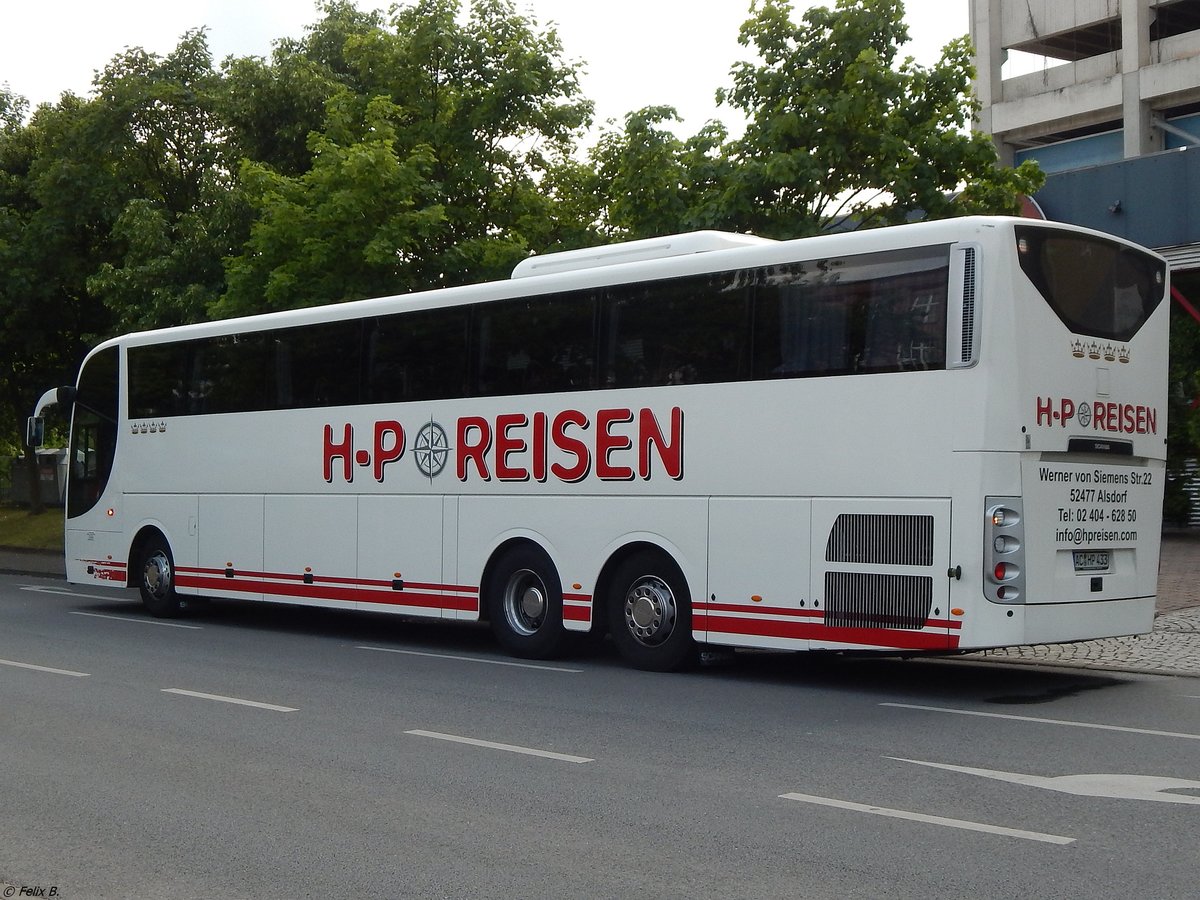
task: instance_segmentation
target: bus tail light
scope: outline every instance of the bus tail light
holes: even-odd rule
[[[1006,497],[987,497],[985,504],[984,588],[985,595],[994,602],[1009,603],[1025,602],[1023,506],[1020,498]]]

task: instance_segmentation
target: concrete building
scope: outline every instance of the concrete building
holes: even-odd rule
[[[1131,239],[1164,253],[1173,263],[1175,286],[1194,301],[1200,300],[1200,0],[969,0],[971,33],[977,52],[977,93],[982,105],[978,126],[993,136],[1004,163],[1035,159],[1048,174],[1046,186],[1034,197],[1048,218],[1089,226]],[[1046,58],[1033,72],[1005,77],[1005,64],[1014,50]]]

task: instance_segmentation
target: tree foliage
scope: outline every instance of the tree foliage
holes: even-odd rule
[[[112,259],[102,263],[88,282],[89,291],[112,310],[121,329],[134,329],[186,323],[203,318],[225,289],[222,259],[242,236],[238,230],[234,172],[237,163],[236,148],[222,113],[227,86],[214,67],[203,29],[186,33],[174,51],[162,59],[135,48],[117,57],[98,75],[89,114],[97,135],[96,162],[117,174],[123,189],[122,203],[109,231]]]
[[[549,235],[555,211],[540,188],[552,166],[572,153],[577,135],[590,118],[590,102],[580,99],[576,66],[561,61],[562,50],[554,31],[541,31],[506,0],[477,0],[463,24],[458,0],[421,0],[413,6],[396,8],[388,27],[360,20],[347,29],[336,58],[329,51],[329,29],[315,28],[307,42],[276,53],[275,65],[297,67],[293,54],[327,66],[340,87],[326,99],[323,121],[307,140],[312,166],[302,174],[288,174],[267,162],[247,161],[240,172],[256,219],[243,252],[230,260],[228,292],[216,312],[223,314],[292,307],[502,276]],[[328,13],[340,21],[349,13],[333,6]]]
[[[802,236],[832,229],[902,223],[917,214],[935,218],[979,212],[1017,213],[1020,195],[1039,189],[1043,178],[1034,163],[1011,169],[998,168],[995,148],[988,137],[968,130],[977,105],[969,90],[973,72],[970,44],[965,37],[947,44],[939,62],[927,68],[898,53],[908,38],[901,0],[838,0],[835,8],[813,7],[796,23],[789,0],[757,0],[739,34],[740,44],[753,50],[755,59],[734,65],[731,86],[718,91],[718,98],[746,119],[745,133],[730,140],[715,123],[687,142],[675,139],[661,126],[672,118],[672,111],[655,107],[627,117],[624,133],[606,135],[596,154],[597,169],[616,169],[623,191],[615,191],[606,215],[613,232],[637,236],[657,232],[665,215],[689,227],[719,227],[781,238]]]
[[[0,443],[21,446],[24,420],[42,390],[69,381],[89,344],[108,331],[109,323],[103,309],[87,300],[86,279],[101,259],[96,235],[104,230],[104,200],[113,186],[102,172],[93,172],[86,162],[86,141],[80,139],[85,106],[76,98],[66,95],[56,108],[42,107],[25,124],[26,103],[8,92],[0,89],[0,359],[0,423],[4,423]],[[28,476],[37,507],[36,471],[29,456]]]

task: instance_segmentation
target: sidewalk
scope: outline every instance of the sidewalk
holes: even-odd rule
[[[1033,663],[1125,671],[1200,677],[1200,531],[1176,531],[1164,534],[1160,567],[1157,610],[1153,633],[1139,637],[1115,638],[1056,645],[1025,646],[968,654],[967,658],[1002,662]],[[62,553],[0,548],[0,573],[65,579],[65,571]]]
[[[1161,552],[1156,617],[1152,633],[1138,637],[1114,638],[1055,645],[1024,646],[967,655],[969,658],[1008,662],[1048,664],[1098,669],[1200,677],[1200,530],[1177,530],[1164,533]]]

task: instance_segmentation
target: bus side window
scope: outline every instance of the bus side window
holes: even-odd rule
[[[362,325],[359,319],[282,329],[267,333],[266,340],[274,354],[275,408],[314,408],[355,404],[360,402],[360,353]]]
[[[366,360],[365,401],[371,403],[439,399],[462,396],[467,390],[467,310],[464,306],[437,309],[419,310],[378,317],[368,322],[364,341]]]
[[[476,365],[474,386],[478,395],[489,396],[586,390],[595,387],[594,351],[595,298],[593,292],[574,292],[503,301],[478,307],[473,322],[472,344]]]
[[[820,273],[810,273],[804,266],[796,265],[761,272],[755,298],[755,352],[754,373],[756,378],[774,378],[847,373],[851,370],[850,345],[852,306],[835,286],[822,283]]]
[[[749,377],[749,286],[737,273],[721,273],[609,289],[603,313],[605,343],[602,382],[606,387],[654,386],[735,381]]]
[[[772,378],[877,373],[912,369],[945,368],[945,324],[949,266],[949,247],[940,245],[783,265],[756,271],[755,303],[754,378]]]

